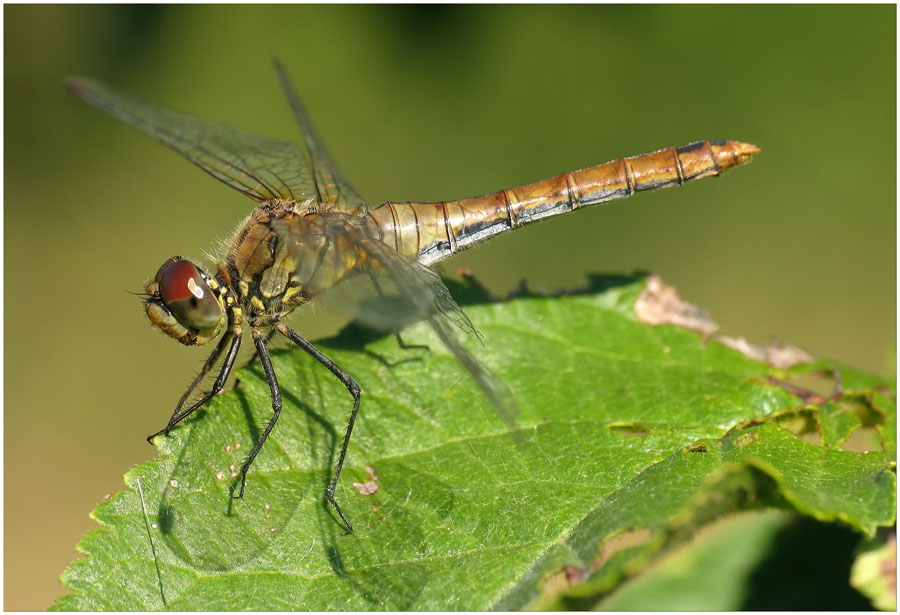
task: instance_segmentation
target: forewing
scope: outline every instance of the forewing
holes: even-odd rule
[[[515,399],[511,392],[497,376],[463,347],[453,329],[453,325],[468,333],[473,333],[481,339],[468,317],[452,297],[445,284],[434,271],[416,261],[407,259],[380,241],[371,240],[370,258],[386,271],[388,276],[411,304],[416,306],[422,318],[438,336],[446,347],[462,364],[510,428],[514,428],[518,409]]]
[[[280,62],[275,60],[274,65],[282,86],[302,133],[314,169],[316,186],[320,202],[329,204],[340,210],[347,211],[367,211],[367,204],[341,175],[332,159],[315,130],[304,107],[292,86],[289,79]]]
[[[67,89],[76,96],[134,126],[178,152],[212,176],[233,188],[258,201],[276,198],[295,200],[303,200],[316,197],[315,183],[310,165],[302,149],[295,143],[264,138],[226,125],[201,119],[159,107],[118,92],[93,79],[71,76],[64,81]]]
[[[373,309],[364,309],[354,315],[365,324],[383,329],[398,327],[411,322],[424,320],[438,336],[445,346],[462,364],[510,428],[514,428],[514,421],[518,411],[515,399],[504,383],[492,372],[463,347],[457,337],[454,326],[481,339],[468,317],[455,301],[444,283],[434,271],[416,261],[406,258],[381,241],[347,222],[345,214],[334,213],[335,223],[327,225],[330,243],[334,245],[353,245],[365,253],[366,267],[354,277],[338,285],[336,292],[346,288],[352,293],[362,288],[366,300],[371,302]],[[274,227],[298,261],[314,258],[306,249],[304,238],[298,235],[296,227],[277,222]]]

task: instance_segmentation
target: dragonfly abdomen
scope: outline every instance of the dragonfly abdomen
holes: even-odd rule
[[[398,252],[428,265],[504,231],[583,207],[630,196],[636,192],[680,185],[687,181],[718,175],[727,168],[746,163],[760,150],[752,145],[726,140],[722,141],[701,141],[678,147],[672,147],[636,156],[619,159],[589,168],[560,175],[534,183],[481,196],[454,201],[434,203],[386,203],[369,212],[382,231],[384,241]]]

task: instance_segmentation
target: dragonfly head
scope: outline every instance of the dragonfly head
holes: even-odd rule
[[[186,345],[202,345],[216,337],[224,323],[224,306],[221,294],[214,291],[221,287],[213,278],[198,268],[194,263],[176,256],[169,259],[161,266],[153,280],[146,283],[145,290],[149,296],[145,303],[145,310],[152,324],[171,337]]]

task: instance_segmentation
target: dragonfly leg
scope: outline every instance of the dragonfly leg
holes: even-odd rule
[[[244,463],[241,472],[241,485],[238,498],[242,500],[246,485],[246,476],[249,469],[279,418],[282,406],[282,400],[279,386],[266,346],[267,339],[263,338],[257,328],[253,327],[251,331],[257,354],[262,365],[271,394],[273,414],[262,435],[257,442]]]
[[[353,397],[354,401],[335,471],[333,478],[326,491],[326,499],[335,509],[338,515],[345,525],[347,529],[346,533],[351,533],[353,529],[334,497],[336,488],[348,448],[351,435],[359,409],[360,401],[360,388],[350,375],[337,365],[298,333],[281,323],[277,323],[276,329],[309,354],[341,381]]]
[[[172,416],[168,422],[165,428],[148,436],[147,441],[151,443],[156,436],[163,434],[168,435],[172,428],[206,403],[221,391],[233,367],[238,354],[241,340],[241,333],[239,328],[234,331],[227,333],[222,339],[207,359],[201,371],[181,397]],[[182,408],[188,398],[197,386],[211,370],[226,347],[229,349],[219,374],[211,390],[195,403],[186,409]]]
[[[274,326],[267,334],[264,340],[264,344],[267,346],[277,331]],[[258,355],[257,351],[254,350],[253,355],[248,359],[247,364],[251,364],[257,359]]]
[[[425,350],[430,353],[430,347],[426,345],[414,344],[406,344],[401,336],[398,328],[394,328],[392,332],[397,341],[399,347],[404,350],[419,349]],[[369,277],[378,295],[381,299],[385,299],[385,296],[377,280],[376,276],[369,272]]]
[[[394,338],[395,337],[400,348],[405,350],[418,349],[422,349],[427,351],[430,353],[431,351],[429,346],[424,344],[408,344],[404,342],[398,329],[395,328],[393,331]]]

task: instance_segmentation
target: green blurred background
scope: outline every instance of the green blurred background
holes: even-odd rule
[[[92,75],[140,97],[275,137],[300,138],[271,68],[273,55],[284,61],[324,139],[347,176],[369,201],[451,199],[493,191],[620,157],[700,139],[730,138],[757,144],[764,150],[753,164],[712,180],[583,211],[509,234],[445,263],[446,273],[467,266],[498,293],[523,280],[549,290],[583,283],[588,272],[656,271],[688,299],[708,309],[725,332],[764,344],[772,334],[816,353],[886,374],[895,367],[896,34],[895,6],[590,6],[562,7],[266,6],[6,6],[5,15],[5,608],[44,609],[63,591],[56,578],[77,555],[74,544],[95,525],[86,515],[105,494],[122,488],[122,473],[156,454],[142,439],[165,423],[177,398],[205,357],[206,349],[184,349],[150,328],[134,295],[170,254],[200,257],[226,237],[254,205],[133,129],[65,94],[60,82],[66,74]],[[293,321],[306,336],[320,336],[335,324],[315,317]]]

